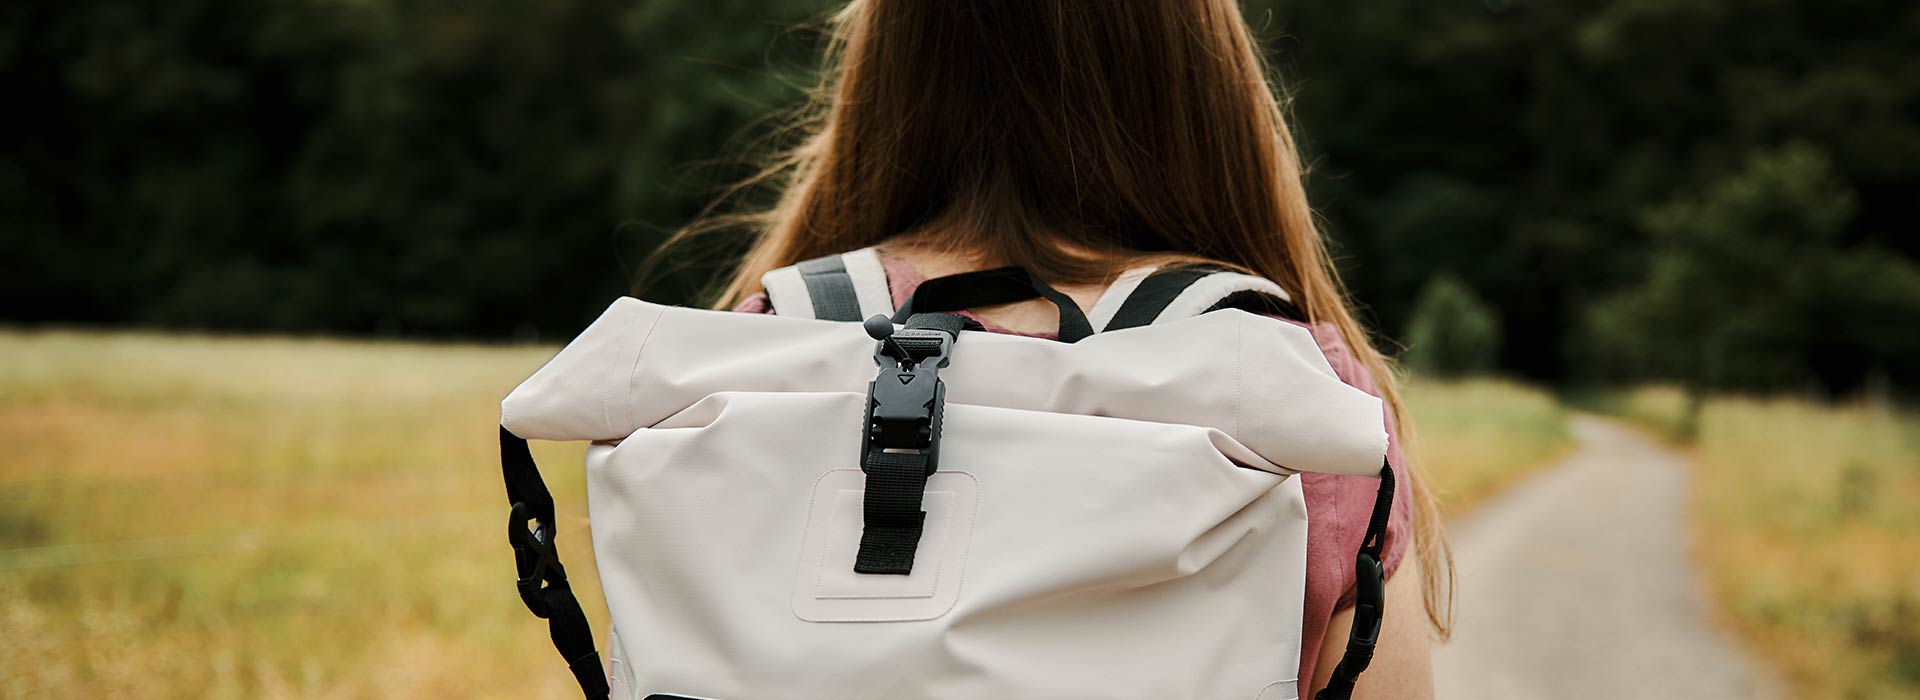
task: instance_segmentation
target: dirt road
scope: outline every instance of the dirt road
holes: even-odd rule
[[[1453,642],[1435,651],[1436,681],[1440,700],[1687,698],[1757,700],[1783,697],[1776,682],[1725,633],[1711,624],[1701,581],[1689,561],[1684,515],[1687,480],[1681,457],[1616,424],[1583,415],[1572,426],[1579,446],[1569,458],[1494,500],[1451,528],[1460,584],[1459,617]]]

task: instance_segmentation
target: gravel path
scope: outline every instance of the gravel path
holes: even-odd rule
[[[1569,458],[1490,502],[1451,528],[1460,586],[1457,629],[1452,643],[1435,651],[1437,697],[1444,700],[1684,698],[1758,700],[1782,697],[1778,684],[1724,632],[1710,623],[1702,586],[1690,564],[1683,517],[1687,482],[1682,458],[1630,430],[1598,418],[1578,416],[1571,427],[1580,447]]]

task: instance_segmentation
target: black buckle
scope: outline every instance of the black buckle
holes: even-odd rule
[[[879,341],[874,357],[880,370],[869,389],[866,450],[900,450],[915,451],[926,456],[925,472],[930,475],[936,470],[941,415],[944,402],[944,383],[938,378],[938,370],[948,365],[954,340],[953,335],[934,329],[895,329],[883,316],[868,321],[867,332]]]
[[[566,574],[558,558],[554,542],[555,532],[553,524],[539,519],[536,526],[530,528],[527,523],[534,520],[524,502],[516,502],[511,507],[508,526],[508,539],[514,550],[517,575],[516,585],[523,602],[533,614],[543,619],[548,617],[550,611],[541,593],[546,586],[564,587],[568,584]]]

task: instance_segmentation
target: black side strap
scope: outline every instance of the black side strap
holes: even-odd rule
[[[1315,700],[1350,700],[1357,678],[1370,665],[1379,636],[1384,612],[1384,576],[1381,557],[1395,486],[1391,466],[1383,462],[1376,499],[1363,542],[1356,556],[1356,579],[1354,616],[1347,646],[1342,658],[1335,668],[1328,686],[1315,695]]]
[[[502,470],[510,507],[508,538],[514,549],[517,577],[516,584],[523,602],[535,616],[548,620],[551,640],[570,668],[586,698],[593,700],[607,698],[610,691],[594,642],[590,626],[571,588],[555,548],[554,502],[532,458],[526,442],[503,427],[499,428]]]
[[[922,282],[893,318],[894,323],[903,323],[916,313],[951,312],[1041,298],[1051,301],[1059,310],[1059,339],[1064,342],[1076,342],[1092,335],[1093,329],[1077,303],[1025,269],[1016,266],[939,277]]]
[[[861,321],[862,319],[854,284],[840,255],[831,255],[798,263],[796,267],[803,280],[812,303],[816,319],[836,321]]]

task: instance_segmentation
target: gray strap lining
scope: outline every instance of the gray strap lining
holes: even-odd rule
[[[800,262],[796,265],[804,282],[813,306],[815,318],[834,321],[862,321],[859,299],[852,280],[841,257],[837,254]]]

